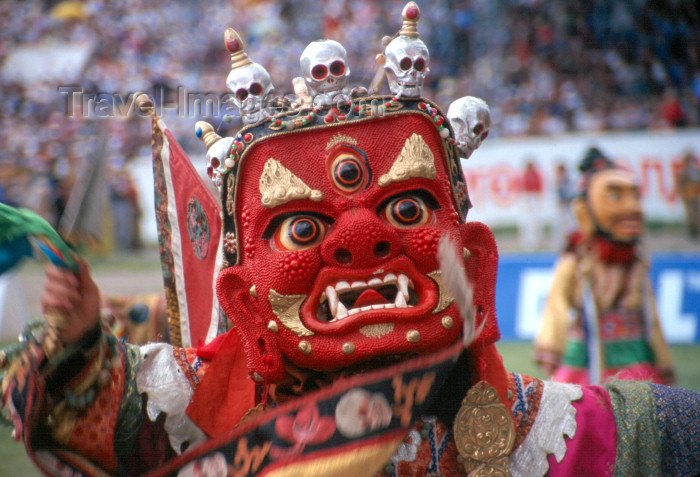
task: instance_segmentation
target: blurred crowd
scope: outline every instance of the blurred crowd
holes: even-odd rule
[[[0,201],[30,207],[56,224],[71,190],[80,162],[101,154],[108,156],[105,193],[107,202],[130,200],[136,192],[124,172],[135,158],[150,154],[148,119],[116,109],[95,114],[87,100],[120,98],[128,108],[132,93],[145,90],[160,104],[171,107],[158,110],[193,159],[204,155],[203,145],[193,136],[193,125],[200,117],[182,91],[224,94],[230,59],[223,45],[223,30],[230,26],[238,30],[246,42],[249,56],[269,69],[278,94],[292,93],[292,77],[299,75],[299,55],[308,42],[324,37],[340,41],[348,51],[352,84],[368,85],[377,67],[374,58],[382,49],[381,38],[398,30],[405,1],[293,0],[265,1],[237,0],[204,2],[147,0],[78,1],[4,0],[0,5]],[[586,2],[571,0],[439,0],[421,3],[420,33],[431,52],[430,72],[423,93],[446,108],[452,100],[465,95],[482,97],[492,107],[492,136],[553,135],[567,132],[695,127],[700,123],[700,12],[694,0],[594,0]],[[65,53],[88,52],[73,78],[65,79],[11,71],[7,60],[25,47],[47,52],[46,64],[36,65],[37,72]],[[203,114],[224,135],[239,127],[238,118],[223,115],[230,107]],[[57,88],[69,84],[75,90],[73,105]],[[139,240],[127,237],[123,247],[137,246]],[[104,138],[107,147],[95,148],[94,138]]]

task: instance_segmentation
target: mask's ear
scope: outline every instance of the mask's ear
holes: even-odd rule
[[[587,237],[589,237],[593,235],[595,231],[595,225],[585,198],[577,197],[571,203],[572,210],[582,233]]]
[[[494,237],[490,229],[484,224],[477,222],[460,223],[460,240],[465,258],[464,263],[468,278],[473,286],[473,301],[476,312],[476,327],[480,327],[482,322],[486,321],[481,333],[474,341],[470,347],[490,345],[500,338],[496,314],[495,299],[495,291],[498,262],[498,252]]]
[[[262,303],[256,303],[263,297],[258,297],[251,289],[252,282],[242,268],[237,266],[231,266],[221,271],[217,280],[216,288],[218,299],[225,312],[227,317],[233,321],[235,330],[239,335],[245,351],[248,369],[255,382],[273,383],[282,380],[284,376],[284,371],[281,350],[275,333],[270,332],[267,328],[267,322],[264,317],[273,314],[261,312],[266,306]]]

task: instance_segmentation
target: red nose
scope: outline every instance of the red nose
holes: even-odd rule
[[[342,214],[334,223],[321,248],[322,257],[327,264],[345,267],[370,267],[378,265],[396,256],[401,248],[399,236],[394,228],[382,220],[372,211],[365,209],[350,209]]]

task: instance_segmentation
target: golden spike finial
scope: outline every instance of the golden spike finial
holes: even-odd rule
[[[154,103],[152,99],[145,93],[137,93],[134,97],[134,102],[137,108],[142,112],[146,114],[154,114]]]
[[[414,1],[410,1],[404,8],[402,12],[402,17],[403,23],[399,35],[416,38],[419,36],[417,28],[417,23],[420,17],[420,10],[418,6]]]
[[[207,150],[215,143],[222,138],[215,132],[213,126],[207,122],[203,121],[198,121],[195,125],[195,130],[196,134],[205,144]]]
[[[231,69],[233,69],[250,64],[253,63],[252,62],[244,50],[244,44],[239,34],[232,28],[227,28],[224,33],[224,39],[226,48],[231,56]]]

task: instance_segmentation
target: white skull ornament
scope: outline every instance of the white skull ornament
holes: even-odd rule
[[[384,53],[385,59],[384,68],[391,92],[398,97],[420,97],[422,93],[423,82],[429,71],[429,52],[427,46],[419,37],[417,29],[417,23],[420,17],[420,10],[415,2],[409,2],[402,11],[403,24],[398,35],[387,44]]]
[[[267,97],[274,89],[270,76],[266,69],[257,63],[250,64],[233,70],[229,73],[226,83],[229,90],[233,95],[232,99],[239,111],[244,124],[250,124],[265,119],[268,115],[264,107],[264,101]]]
[[[313,96],[322,95],[328,100],[332,100],[335,95],[345,93],[348,82],[350,71],[346,50],[341,44],[333,40],[318,40],[307,45],[300,58],[300,65],[304,79]]]
[[[204,142],[207,149],[206,156],[207,174],[218,189],[221,189],[221,179],[222,171],[230,169],[234,164],[228,162],[227,156],[235,138],[229,137],[221,137],[215,132],[213,127],[208,123],[204,121],[198,121],[195,126],[195,135]]]
[[[427,47],[421,39],[402,36],[398,36],[389,43],[385,50],[386,61],[384,66],[391,92],[396,96],[411,97],[421,97],[424,79],[429,71],[429,53]]]
[[[481,144],[489,134],[491,121],[490,110],[486,102],[477,97],[466,96],[456,100],[450,104],[447,114],[448,119],[455,133],[455,140],[460,151],[465,155],[464,158],[468,158]]]
[[[232,101],[239,110],[243,124],[251,124],[264,119],[269,115],[265,108],[265,101],[274,89],[270,75],[264,67],[250,60],[244,50],[242,41],[234,29],[228,28],[225,33],[225,45],[231,55],[232,63],[231,70],[227,78],[226,83],[229,90],[233,95]]]

